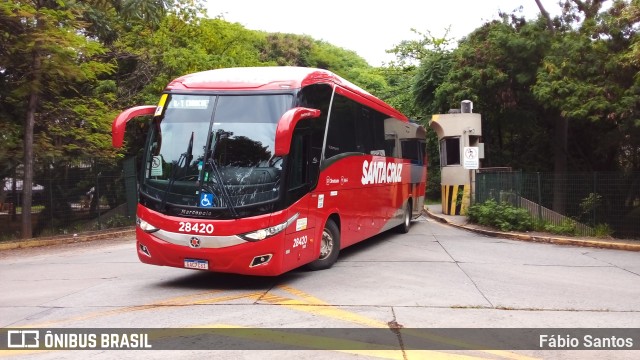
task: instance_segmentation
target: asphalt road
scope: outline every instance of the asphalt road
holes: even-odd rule
[[[454,228],[426,218],[414,222],[410,233],[403,235],[386,233],[344,250],[333,269],[315,272],[296,270],[275,278],[236,276],[146,265],[138,262],[132,237],[46,247],[0,251],[0,327],[7,328],[47,329],[52,328],[94,329],[99,328],[167,328],[338,329],[352,328],[371,329],[509,328],[627,328],[637,330],[640,326],[640,253],[626,251],[541,244],[490,237]],[[337,350],[315,350],[314,335],[285,334],[272,341],[299,344],[307,350],[227,350],[214,352],[215,358],[232,359],[382,358],[389,359],[450,358],[531,359],[615,358],[626,359],[638,358],[639,350],[483,350],[469,345],[467,350],[416,349],[406,346],[400,333],[395,349]],[[158,351],[91,350],[87,351],[28,351],[0,350],[0,357],[49,359],[68,358],[122,359],[145,358],[197,358],[211,355],[200,350]],[[453,339],[445,337],[435,339],[446,343]],[[640,338],[634,338],[634,346],[640,345]]]

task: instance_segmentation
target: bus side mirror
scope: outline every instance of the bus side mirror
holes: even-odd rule
[[[112,124],[112,146],[117,148],[121,147],[124,139],[124,135],[127,122],[135,117],[151,115],[155,114],[156,106],[152,105],[147,105],[145,106],[139,106],[128,109],[120,113],[114,120]]]
[[[293,132],[297,123],[301,120],[306,119],[318,118],[322,114],[320,110],[302,107],[298,107],[289,110],[283,114],[278,123],[276,131],[275,146],[275,156],[284,156],[289,153]]]

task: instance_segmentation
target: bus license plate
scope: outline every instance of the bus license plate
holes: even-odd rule
[[[187,268],[191,269],[208,270],[208,261],[206,260],[192,259],[184,259],[184,267]]]

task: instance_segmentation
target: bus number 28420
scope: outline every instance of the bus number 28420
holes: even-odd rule
[[[179,226],[179,231],[182,232],[190,233],[209,234],[213,233],[215,227],[211,224],[198,223],[184,222],[179,222],[180,228]]]
[[[304,248],[306,247],[307,241],[307,236],[305,235],[294,239],[293,247],[295,248],[296,247],[301,246]]]

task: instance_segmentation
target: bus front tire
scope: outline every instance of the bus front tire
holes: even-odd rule
[[[326,223],[323,230],[320,246],[320,255],[318,259],[308,264],[307,268],[311,270],[321,270],[330,268],[337,260],[340,249],[340,232],[338,227],[333,220],[329,219]]]
[[[409,232],[411,223],[412,211],[412,206],[410,201],[408,201],[403,214],[402,223],[397,227],[397,231],[400,233],[405,234]]]

